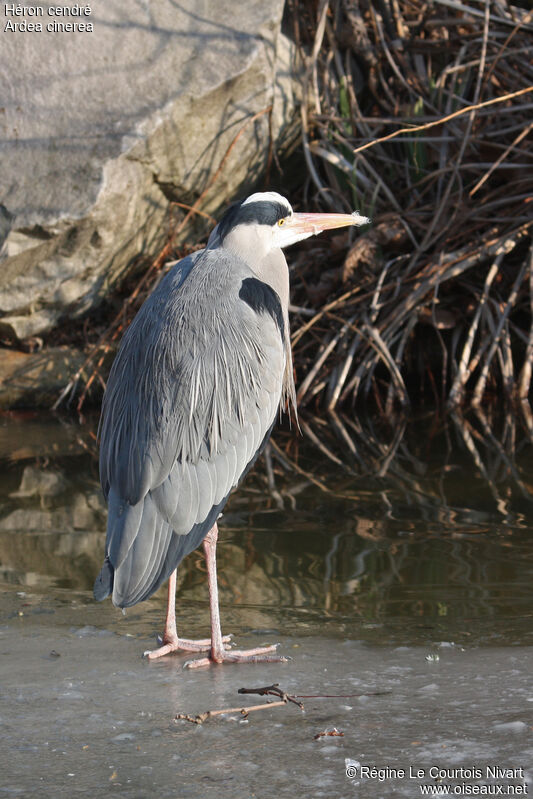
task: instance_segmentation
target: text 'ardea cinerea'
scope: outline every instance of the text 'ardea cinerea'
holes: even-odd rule
[[[111,594],[114,605],[125,608],[148,598],[169,578],[167,616],[161,647],[147,654],[151,660],[179,649],[209,652],[209,657],[191,662],[192,667],[209,663],[283,660],[273,646],[238,652],[227,647],[220,628],[216,568],[217,519],[231,493],[261,453],[273,428],[280,404],[296,403],[288,322],[289,274],[282,248],[328,229],[364,224],[370,220],[357,214],[294,213],[288,201],[276,192],[257,193],[229,208],[213,231],[205,248],[174,264],[138,312],[123,339],[110,374],[104,398],[100,428],[100,478],[109,507],[105,559],[93,591],[98,601]],[[181,560],[202,543],[206,559],[211,613],[211,639],[194,641],[178,638],[175,617],[176,569]]]

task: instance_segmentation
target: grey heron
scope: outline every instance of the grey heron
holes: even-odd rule
[[[100,477],[108,508],[105,561],[93,587],[96,600],[112,596],[113,604],[124,609],[148,598],[168,579],[167,615],[161,647],[145,654],[152,660],[177,650],[210,652],[208,657],[190,662],[192,667],[209,663],[282,660],[273,646],[244,651],[230,650],[220,628],[216,570],[217,520],[229,496],[259,456],[267,442],[281,405],[296,404],[288,320],[289,274],[283,248],[326,230],[369,222],[358,214],[294,213],[287,199],[274,192],[256,193],[229,208],[214,229],[205,248],[175,263],[145,302],[125,334],[107,382],[100,425]],[[176,569],[182,559],[202,543],[206,560],[211,613],[211,639],[194,641],[178,637],[175,616]]]

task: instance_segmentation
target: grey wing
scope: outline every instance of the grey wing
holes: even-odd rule
[[[167,276],[143,307],[126,336],[108,383],[101,432],[101,477],[104,491],[109,497],[109,515],[105,564],[94,590],[98,599],[112,592],[114,604],[129,606],[148,597],[170,574],[184,556],[197,547],[218,516],[229,494],[266,443],[279,407],[285,362],[281,308],[275,292],[247,275],[246,270],[235,273],[234,265],[205,250],[194,268],[188,265]]]

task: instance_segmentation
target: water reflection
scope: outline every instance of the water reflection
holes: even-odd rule
[[[477,635],[484,625],[502,624],[497,633],[524,642],[533,632],[533,526],[531,522],[533,474],[530,437],[504,419],[502,423],[503,438],[470,421],[438,426],[430,416],[387,428],[367,423],[367,427],[336,417],[352,439],[358,457],[345,464],[338,453],[346,452],[327,439],[319,420],[305,422],[323,449],[320,459],[304,440],[278,434],[267,469],[262,462],[229,504],[223,520],[219,559],[222,607],[248,609],[250,628],[270,609],[292,621],[314,614],[314,620],[336,622],[345,634],[365,626],[395,624],[408,631],[427,622],[457,626],[467,635]],[[88,599],[103,555],[106,508],[99,489],[95,442],[96,418],[81,424],[48,416],[3,416],[0,425],[1,480],[0,485],[0,580],[6,585],[48,593],[65,588]],[[207,603],[204,567],[200,553],[194,553],[179,568],[178,592],[182,607]]]

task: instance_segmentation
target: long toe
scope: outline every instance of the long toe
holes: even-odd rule
[[[276,662],[288,662],[290,657],[276,653],[277,644],[269,646],[256,648],[247,650],[227,650],[215,653],[211,652],[209,657],[187,661],[184,665],[184,668],[199,668],[207,666],[225,663],[253,663]]]

